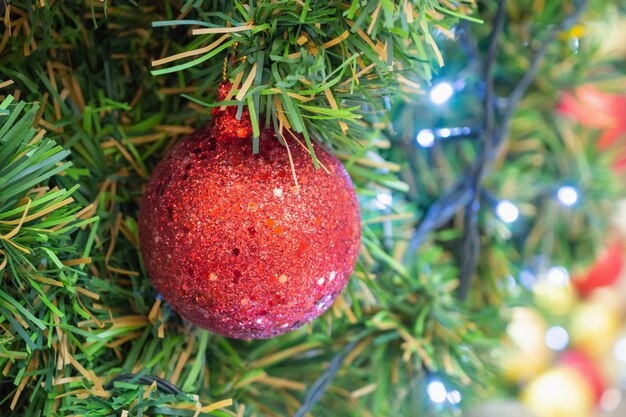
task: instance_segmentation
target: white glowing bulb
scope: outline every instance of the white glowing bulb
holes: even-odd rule
[[[617,359],[621,362],[626,362],[626,337],[619,339],[616,343],[614,347],[614,354]]]
[[[434,144],[435,138],[433,132],[429,129],[423,129],[418,132],[416,139],[418,144],[423,147],[432,147]]]
[[[530,288],[536,284],[537,280],[537,278],[535,274],[529,271],[525,270],[521,271],[519,277],[519,281],[522,286],[526,288]]]
[[[579,197],[576,189],[570,186],[562,186],[557,192],[557,198],[563,205],[568,206],[572,206],[577,202]]]
[[[462,399],[462,396],[460,392],[456,390],[452,390],[454,391],[450,391],[447,395],[447,399],[451,404],[455,405],[460,403]]]
[[[452,96],[454,91],[452,85],[446,82],[441,82],[433,87],[430,92],[430,98],[433,103],[440,105],[446,103]]]
[[[614,410],[619,406],[622,401],[622,395],[620,390],[616,388],[612,388],[605,391],[602,395],[599,404],[601,409],[606,412],[610,412]]]
[[[451,129],[446,128],[442,128],[441,130],[440,128],[439,135],[443,138],[447,138],[452,134]]]
[[[553,267],[548,270],[546,275],[547,281],[551,286],[561,287],[566,286],[569,282],[569,272],[564,268],[559,266],[557,267]]]
[[[558,326],[550,327],[546,332],[545,337],[545,342],[548,347],[553,350],[558,351],[562,350],[568,345],[569,341],[569,336],[566,330],[562,327]]]
[[[495,210],[496,214],[502,221],[506,223],[510,223],[514,222],[518,219],[519,215],[519,209],[511,202],[507,200],[501,200],[497,205]]]
[[[443,383],[439,381],[433,381],[428,384],[427,391],[428,395],[433,403],[441,403],[445,402],[448,394],[446,389]]]
[[[393,200],[391,193],[381,193],[379,194],[378,194],[374,203],[377,209],[383,210],[384,209],[391,207]]]

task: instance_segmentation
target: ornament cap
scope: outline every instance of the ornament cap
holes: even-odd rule
[[[228,81],[222,81],[218,87],[217,96],[218,101],[224,101],[228,95],[232,87],[232,83]]]
[[[253,133],[252,126],[247,106],[243,107],[240,117],[237,119],[238,106],[223,106],[221,107],[215,107],[212,112],[213,118],[213,124],[211,128],[211,136],[217,139],[235,140],[250,139]],[[220,84],[217,94],[218,101],[225,101],[232,87],[232,83],[225,81]]]

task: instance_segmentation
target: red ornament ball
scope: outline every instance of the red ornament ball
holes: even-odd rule
[[[199,326],[228,337],[245,339],[268,338],[293,330],[318,316],[328,308],[346,285],[357,260],[361,231],[358,201],[351,181],[340,161],[319,146],[313,146],[323,169],[315,169],[308,150],[294,139],[286,137],[287,147],[281,144],[272,130],[261,132],[260,153],[253,155],[249,115],[245,109],[239,122],[236,117],[236,106],[215,111],[213,126],[200,129],[179,142],[157,166],[149,183],[141,205],[139,220],[139,233],[144,263],[153,285],[182,317]],[[298,184],[294,180],[290,155]],[[222,86],[222,99],[227,86]]]
[[[609,245],[600,255],[585,275],[574,277],[573,282],[574,285],[582,296],[589,296],[596,288],[611,286],[617,282],[624,266],[624,244],[621,242],[614,242]]]
[[[601,371],[598,366],[588,355],[581,351],[575,350],[565,352],[561,357],[559,362],[577,372],[586,381],[593,392],[596,404],[598,403],[605,390],[605,379]]]

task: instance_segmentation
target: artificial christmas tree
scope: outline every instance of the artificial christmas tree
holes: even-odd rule
[[[493,2],[441,1],[166,1],[151,5],[74,0],[0,3],[4,33],[0,45],[0,303],[1,415],[109,415],[324,416],[455,415],[508,386],[493,382],[510,307],[529,304],[534,287],[571,296],[568,271],[585,271],[606,239],[611,202],[624,190],[613,168],[615,155],[596,146],[602,133],[563,117],[558,110],[563,93],[601,79],[600,88],[620,86],[621,63],[597,57],[594,37],[581,36],[608,13],[603,2],[514,0]],[[285,176],[255,183],[260,189],[280,180],[283,198],[296,170],[307,171],[306,178],[322,177],[330,166],[349,174],[360,204],[362,237],[358,243],[358,213],[347,177],[330,194],[345,195],[340,211],[329,214],[328,240],[347,234],[345,242],[330,248],[306,235],[298,238],[321,252],[293,264],[333,256],[327,266],[313,262],[312,272],[343,270],[330,291],[336,302],[318,319],[292,332],[263,341],[232,340],[197,327],[179,315],[192,300],[161,289],[161,282],[169,278],[181,293],[201,275],[211,280],[210,269],[189,272],[187,263],[170,269],[155,262],[157,257],[203,255],[206,248],[187,239],[159,248],[155,228],[178,233],[193,222],[191,205],[181,197],[192,180],[211,177],[218,172],[194,159],[184,179],[187,162],[166,159],[200,138],[194,132],[211,123],[231,138],[216,165],[238,160],[249,176],[280,171]],[[263,257],[244,253],[227,227],[230,253],[205,253],[226,270],[258,266]],[[319,207],[328,196],[307,191],[300,183],[306,210]],[[229,197],[250,208],[248,182],[240,182]],[[569,300],[558,314],[539,307],[547,322],[568,320]],[[287,263],[290,246],[278,241],[271,261]],[[318,300],[316,290],[305,285],[292,288],[300,300]],[[258,292],[255,303],[270,302],[269,287]],[[336,294],[347,280],[359,247],[359,260],[344,292]],[[280,152],[259,171],[252,162]],[[177,218],[161,224],[175,201]],[[231,83],[226,96],[217,97],[221,81]],[[202,294],[219,295],[217,284]],[[220,113],[235,113],[225,125]],[[163,293],[161,298],[149,280],[149,274]],[[243,308],[236,316],[238,327],[246,314]],[[171,169],[156,168],[164,157]],[[214,227],[220,216],[206,216]],[[258,335],[275,334],[272,326]]]

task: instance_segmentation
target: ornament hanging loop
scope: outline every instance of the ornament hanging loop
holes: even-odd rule
[[[231,65],[234,66],[234,65],[237,60],[237,52],[239,44],[239,42],[234,42],[233,47],[233,51],[231,57]]]
[[[237,51],[238,50],[239,42],[235,42],[233,45],[233,51],[230,57],[230,65],[234,68],[237,63],[241,63],[246,61],[247,57],[248,56],[244,56],[239,59]],[[228,75],[228,64],[229,58],[225,56],[224,60],[223,69],[222,75],[223,81],[227,81]]]

